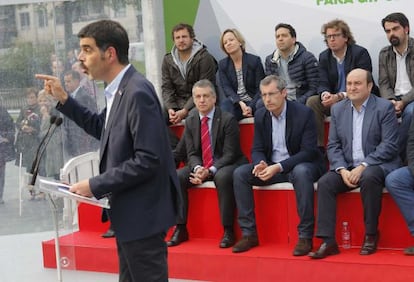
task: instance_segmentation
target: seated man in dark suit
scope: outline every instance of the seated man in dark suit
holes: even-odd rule
[[[238,211],[238,219],[242,232],[243,237],[233,248],[233,252],[237,253],[246,251],[258,245],[258,240],[255,219],[252,185],[268,185],[287,181],[292,182],[296,195],[297,211],[301,221],[298,226],[299,240],[292,254],[298,256],[306,255],[311,251],[314,226],[314,188],[313,183],[321,176],[325,169],[323,164],[322,157],[317,147],[315,119],[312,110],[299,102],[285,100],[287,96],[286,83],[283,79],[274,75],[269,75],[260,82],[261,96],[265,106],[257,110],[254,123],[255,129],[252,153],[252,164],[246,164],[236,169],[234,173],[234,190]]]
[[[197,185],[209,180],[213,180],[217,189],[221,220],[224,227],[224,235],[219,245],[222,249],[230,247],[235,243],[233,226],[235,206],[233,187],[233,171],[240,165],[248,162],[241,150],[239,136],[239,126],[235,118],[230,113],[222,112],[219,107],[215,107],[216,99],[216,94],[214,85],[208,80],[203,79],[194,84],[192,92],[196,110],[191,111],[189,115],[186,119],[186,123],[184,137],[188,161],[186,166],[177,171],[183,193],[185,214],[184,212],[184,218],[177,218],[177,226],[171,238],[167,244],[170,246],[175,246],[188,239],[188,233],[186,228],[188,209],[188,202],[187,189],[192,186]]]
[[[386,174],[400,166],[400,160],[398,154],[398,124],[392,103],[370,93],[374,83],[370,71],[362,69],[355,69],[348,73],[346,84],[347,99],[337,103],[332,107],[327,153],[330,163],[330,171],[320,178],[318,182],[318,204],[317,237],[322,239],[323,243],[317,251],[310,254],[310,258],[319,259],[340,253],[335,238],[336,214],[336,195],[360,187],[364,210],[365,238],[360,253],[362,255],[370,255],[376,251],[379,234],[378,229],[378,221],[381,209],[382,193]]]

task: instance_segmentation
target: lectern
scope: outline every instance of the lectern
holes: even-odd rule
[[[74,201],[97,206],[108,209],[110,208],[109,202],[107,198],[102,199],[98,200],[95,198],[90,198],[82,196],[69,192],[70,186],[59,182],[52,181],[45,179],[39,179],[39,190],[45,193],[48,199],[50,206],[54,223],[55,238],[55,247],[56,263],[58,279],[59,282],[62,282],[62,265],[65,266],[69,263],[68,258],[62,258],[60,253],[59,234],[59,223],[58,214],[59,210],[57,200],[61,198]]]

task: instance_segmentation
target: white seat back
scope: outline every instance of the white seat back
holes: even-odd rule
[[[99,174],[99,152],[89,152],[84,154],[77,156],[69,160],[60,171],[60,180],[64,183],[73,184],[82,180],[88,179]],[[63,210],[63,222],[65,227],[70,230],[74,231],[74,229],[77,229],[78,218],[77,207],[77,202],[64,197]]]
[[[84,154],[77,156],[69,160],[60,171],[60,180],[65,183],[72,184],[91,177],[95,176],[99,174],[99,152],[89,152]]]

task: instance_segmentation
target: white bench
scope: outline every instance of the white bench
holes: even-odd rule
[[[84,154],[77,156],[69,160],[60,171],[60,179],[63,183],[72,184],[91,177],[99,174],[99,152],[89,152]],[[76,201],[73,201],[67,198],[64,198],[63,215],[63,221],[70,229],[78,224],[78,218],[77,214],[78,210]]]
[[[255,190],[278,191],[294,190],[292,183],[288,182],[282,182],[280,183],[276,183],[271,185],[261,186],[253,186],[254,191]],[[215,185],[213,181],[207,181],[199,185],[194,186],[191,188],[207,188],[216,189]],[[357,188],[357,189],[350,190],[349,192],[354,193],[359,193],[361,188]],[[317,181],[316,183],[315,181],[314,186],[315,191],[317,191]],[[383,193],[388,193],[388,192],[384,186]]]

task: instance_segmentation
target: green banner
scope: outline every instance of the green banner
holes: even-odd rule
[[[171,35],[171,31],[174,26],[179,23],[186,23],[192,25],[194,25],[199,5],[199,0],[164,0],[164,21],[165,29],[166,47],[166,51],[169,52],[173,45],[173,43]]]

